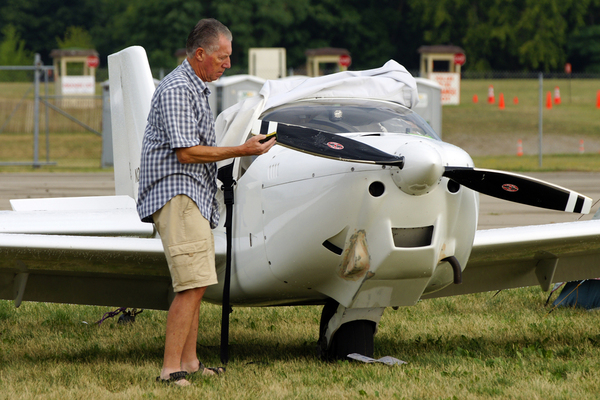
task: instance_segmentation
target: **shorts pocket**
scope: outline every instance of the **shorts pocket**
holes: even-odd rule
[[[172,260],[171,271],[174,289],[177,291],[177,287],[185,287],[193,285],[196,282],[201,282],[207,268],[207,258],[210,242],[205,239],[200,241],[174,245],[169,246],[169,252]]]

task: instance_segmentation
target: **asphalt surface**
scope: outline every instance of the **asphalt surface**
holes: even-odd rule
[[[591,219],[600,206],[600,202],[596,204],[600,198],[600,173],[578,172],[554,172],[550,173],[534,173],[526,175],[574,190],[593,199],[592,213],[585,215],[553,211],[517,204],[481,195],[480,202],[479,229],[488,229],[515,226],[532,225],[574,221]],[[11,210],[9,199],[58,197],[105,196],[115,194],[114,185],[114,177],[112,173],[6,173],[0,174],[0,210]]]

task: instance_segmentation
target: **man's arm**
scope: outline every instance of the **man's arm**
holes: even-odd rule
[[[265,139],[266,135],[257,135],[252,137],[242,145],[231,147],[222,147],[204,146],[200,145],[191,147],[175,149],[178,160],[181,164],[192,163],[211,163],[231,158],[255,155],[260,155],[266,153],[275,143],[274,139],[261,143],[260,141]]]

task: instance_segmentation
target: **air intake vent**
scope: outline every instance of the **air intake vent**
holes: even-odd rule
[[[428,227],[404,228],[392,228],[392,234],[395,247],[400,248],[406,248],[423,247],[431,245],[434,226],[426,226]]]
[[[334,253],[338,255],[340,255],[343,253],[343,249],[330,242],[329,240],[325,240],[322,245],[329,250]]]
[[[279,163],[273,163],[275,164],[271,164],[268,168],[267,178],[270,180],[276,179],[278,177],[279,169]]]

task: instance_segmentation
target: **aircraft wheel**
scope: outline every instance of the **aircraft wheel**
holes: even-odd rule
[[[342,325],[334,335],[331,345],[328,350],[329,359],[347,359],[347,354],[356,353],[372,358],[374,353],[374,343],[375,323],[367,320],[355,320]]]
[[[331,341],[331,345],[327,349],[325,334],[329,321],[335,314],[339,303],[331,298],[323,308],[320,324],[320,332],[318,344],[319,356],[325,360],[346,360],[348,354],[356,353],[370,357],[373,357],[374,351],[374,337],[376,324],[372,321],[366,320],[357,320],[348,322],[342,325],[334,335]]]

